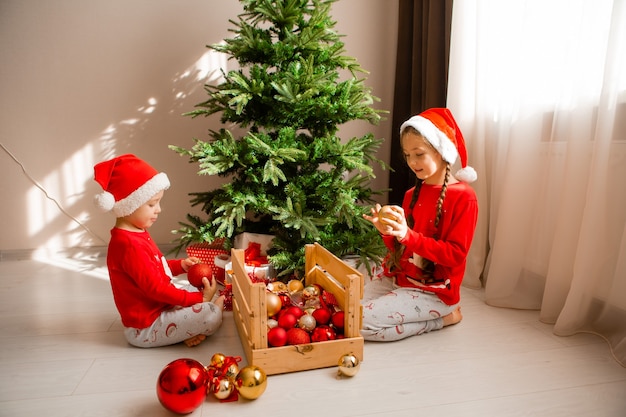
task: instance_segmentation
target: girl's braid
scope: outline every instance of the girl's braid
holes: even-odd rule
[[[435,228],[438,229],[443,210],[443,203],[446,195],[450,174],[450,164],[446,164],[446,173],[444,181],[439,198],[437,202],[437,212],[434,224]]]

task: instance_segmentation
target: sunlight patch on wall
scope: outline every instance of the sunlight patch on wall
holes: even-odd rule
[[[198,60],[182,72],[175,75],[173,81],[178,85],[184,86],[185,84],[194,86],[190,91],[180,90],[174,93],[176,99],[181,100],[187,97],[194,89],[202,86],[202,83],[209,84],[217,84],[224,81],[221,70],[227,72],[228,55],[217,52],[213,50],[209,50],[202,55]]]
[[[29,188],[26,195],[28,212],[28,236],[41,239],[37,248],[45,252],[49,249],[71,247],[84,244],[85,231],[98,242],[107,243],[93,232],[85,225],[85,221],[90,215],[84,210],[77,215],[72,215],[69,210],[74,206],[84,197],[85,185],[93,171],[94,159],[94,151],[92,143],[87,143],[84,147],[67,158],[58,169],[51,172],[40,182]],[[63,233],[46,236],[45,232],[46,228],[59,230],[64,229]],[[65,228],[61,225],[49,227],[50,223],[65,222]]]
[[[142,106],[137,109],[140,112],[144,114],[149,114],[153,113],[156,108],[156,106],[158,103],[157,99],[152,97],[148,99],[148,103],[147,106]]]
[[[86,178],[84,178],[85,173],[89,173],[93,172],[94,159],[93,158],[94,152],[92,143],[87,143],[84,147],[69,157],[62,165],[61,169],[64,186],[62,192],[64,194],[62,197],[63,201],[69,201],[74,202],[80,198],[84,192],[84,186]]]

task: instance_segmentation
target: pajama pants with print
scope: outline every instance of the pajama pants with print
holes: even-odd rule
[[[160,347],[179,343],[199,334],[210,336],[218,330],[222,322],[222,310],[211,302],[204,302],[188,307],[177,307],[163,311],[151,326],[143,329],[125,328],[124,334],[127,340],[131,345],[144,348]],[[184,286],[189,291],[199,291],[193,286]]]
[[[361,333],[365,340],[374,341],[395,341],[443,328],[443,317],[457,309],[458,305],[448,305],[442,302],[436,295],[424,292],[416,288],[398,287],[392,278],[383,276],[375,278],[364,287],[364,296],[362,300],[363,312],[363,325]]]

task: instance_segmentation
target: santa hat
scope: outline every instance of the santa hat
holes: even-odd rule
[[[400,134],[409,126],[415,129],[441,154],[443,159],[452,165],[460,156],[461,169],[454,174],[457,179],[469,183],[477,180],[477,173],[472,167],[467,165],[467,153],[463,136],[451,112],[446,108],[432,108],[412,117],[401,125],[400,130]]]
[[[95,196],[94,201],[97,206],[104,211],[113,211],[116,217],[123,217],[132,213],[159,192],[169,188],[170,184],[167,174],[158,172],[146,162],[131,154],[126,154],[107,161],[101,162],[94,166],[94,178],[103,188],[103,192]]]

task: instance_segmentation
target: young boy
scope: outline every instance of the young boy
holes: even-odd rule
[[[131,154],[127,154],[97,164],[94,168],[94,178],[104,190],[95,197],[95,204],[104,211],[113,211],[116,217],[115,227],[111,231],[111,239],[108,246],[107,263],[114,300],[125,329],[124,334],[130,344],[139,347],[158,347],[182,342],[191,347],[199,344],[208,336],[216,332],[221,325],[224,297],[219,297],[211,303],[217,289],[215,280],[203,279],[204,289],[200,292],[193,287],[177,288],[171,281],[174,276],[185,272],[199,260],[195,258],[168,260],[164,257],[147,231],[156,221],[161,210],[160,203],[165,191],[170,185],[167,174],[158,172],[146,162]]]

